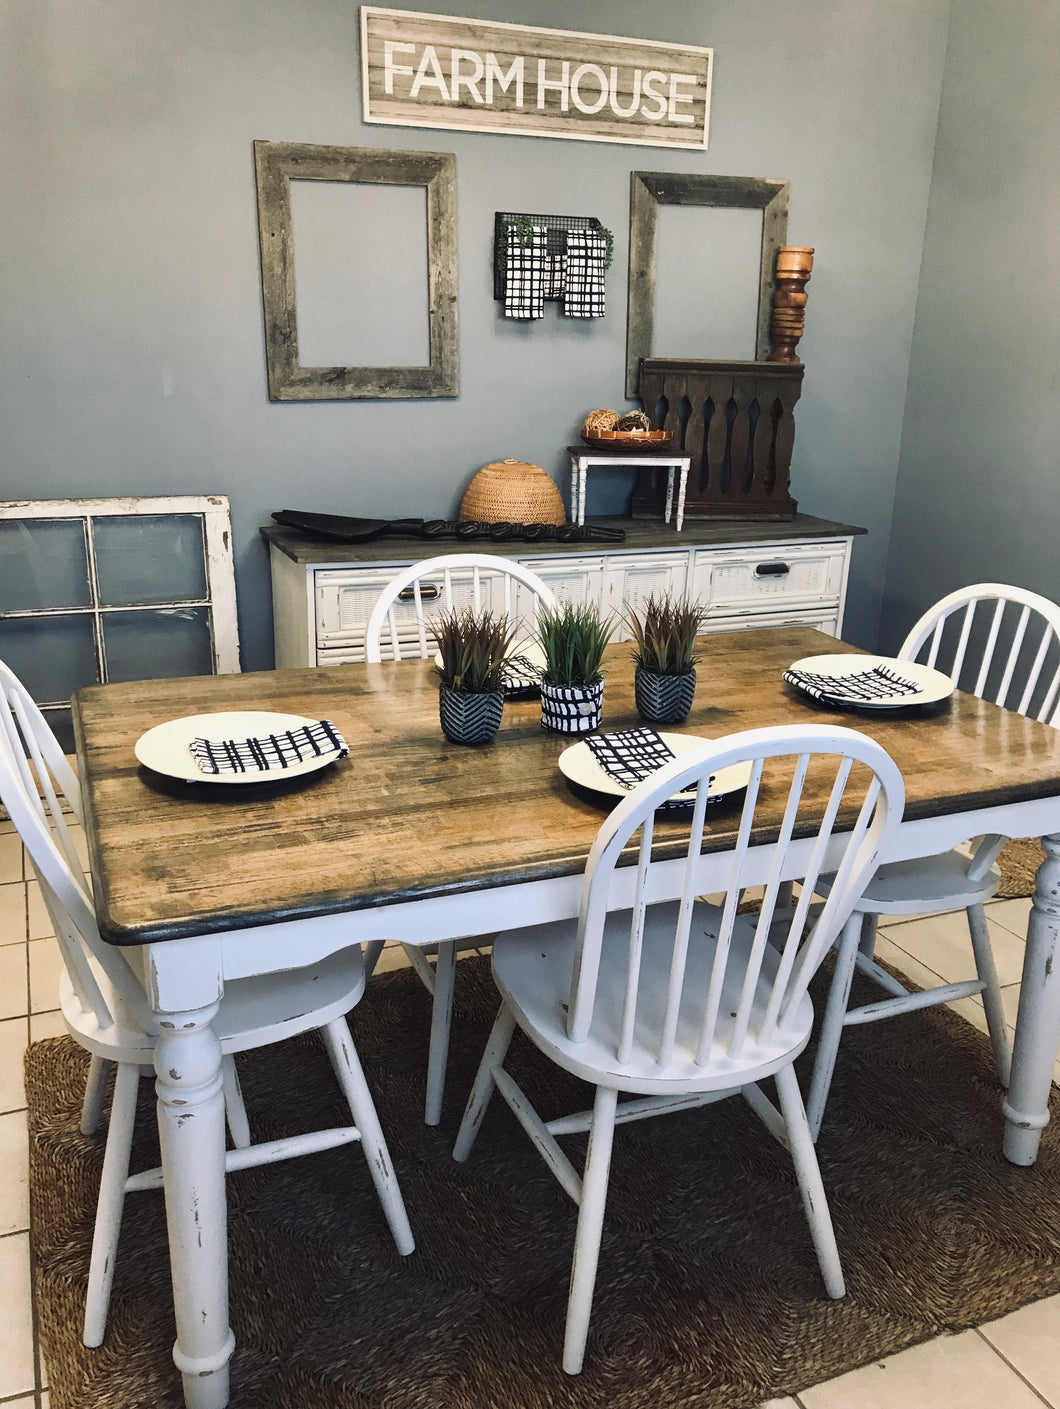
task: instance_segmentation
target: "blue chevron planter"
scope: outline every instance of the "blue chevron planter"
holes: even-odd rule
[[[685,719],[692,706],[696,685],[696,670],[682,675],[664,675],[655,673],[638,666],[635,672],[635,698],[638,714],[646,721],[659,724],[678,723]]]
[[[486,743],[494,737],[501,723],[504,698],[503,691],[478,693],[455,691],[442,684],[439,694],[439,711],[442,730],[448,740],[456,744],[474,745]]]

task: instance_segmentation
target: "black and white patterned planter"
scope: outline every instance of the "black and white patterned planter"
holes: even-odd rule
[[[475,745],[485,743],[493,738],[501,723],[504,699],[503,691],[473,693],[454,690],[443,684],[439,692],[439,711],[442,730],[448,740],[454,744]]]
[[[603,680],[594,684],[581,686],[558,686],[543,680],[541,687],[542,716],[541,725],[543,729],[566,734],[578,734],[587,733],[600,726],[602,710]]]
[[[685,719],[692,706],[696,685],[696,669],[684,675],[668,675],[658,674],[638,665],[635,672],[635,698],[638,714],[648,722],[659,724],[678,723]]]

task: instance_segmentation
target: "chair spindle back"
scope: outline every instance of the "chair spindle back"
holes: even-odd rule
[[[593,1022],[605,921],[609,912],[629,903],[615,896],[618,858],[639,829],[625,981],[614,1059],[629,1064],[636,1044],[653,1043],[656,1066],[664,1073],[678,1055],[701,1066],[746,1058],[755,1050],[768,1048],[804,996],[807,987],[890,844],[904,808],[904,788],[898,768],[878,744],[850,729],[803,726],[746,731],[680,756],[634,790],[602,827],[587,862],[568,1011],[567,1033],[573,1041],[586,1041]],[[710,775],[739,761],[751,763],[750,778],[729,856],[727,885],[709,969],[694,959],[692,930],[695,900],[707,887],[703,849]],[[656,1022],[639,1006],[646,918],[649,905],[678,900],[664,1009]],[[657,830],[656,809],[676,792],[696,787],[687,848],[680,866],[650,859]],[[746,886],[763,882],[764,894],[750,945],[734,945],[740,899]],[[824,869],[837,872],[829,896],[819,915],[810,909],[815,883]],[[777,789],[786,786],[782,818],[771,839],[763,843],[764,809],[775,817]],[[791,880],[803,882],[796,905],[780,908]],[[772,980],[764,1010],[761,997],[763,973]],[[730,831],[731,813],[720,824]]]
[[[485,607],[523,624],[529,616],[528,634],[534,634],[541,611],[555,606],[555,596],[539,576],[518,563],[492,554],[450,554],[423,561],[403,570],[385,587],[370,615],[365,638],[365,657],[369,663],[383,660],[383,634],[386,627],[390,653],[387,659],[402,660],[403,656],[398,615],[399,603],[411,602],[414,616],[417,649],[408,659],[428,659],[436,647],[426,611],[453,610],[468,605],[479,611]],[[503,593],[503,608],[496,597]],[[518,593],[520,584],[526,591]]]
[[[1060,724],[1060,607],[1036,593],[1003,584],[983,583],[958,590],[939,601],[915,624],[898,652],[901,658],[919,660],[950,675],[959,688],[1042,722]]]

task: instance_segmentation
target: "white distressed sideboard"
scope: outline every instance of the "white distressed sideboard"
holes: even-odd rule
[[[260,529],[270,548],[276,668],[359,662],[364,659],[364,633],[369,614],[383,586],[403,567],[430,556],[470,551],[499,554],[529,566],[545,580],[560,599],[591,601],[620,617],[625,607],[666,589],[699,600],[707,607],[706,632],[803,624],[839,637],[841,633],[852,542],[864,529],[802,515],[785,522],[732,521],[688,524],[679,535],[672,526],[627,519],[594,520],[627,533],[620,543],[466,543],[453,540],[384,539],[355,544],[329,543],[278,525]],[[628,639],[628,630],[618,629],[616,639]]]

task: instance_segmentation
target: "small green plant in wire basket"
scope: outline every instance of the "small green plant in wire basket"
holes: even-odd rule
[[[545,659],[542,687],[542,727],[560,733],[585,733],[598,726],[601,716],[603,688],[602,667],[604,652],[614,630],[615,622],[602,616],[595,604],[564,602],[552,610],[543,613],[538,624],[538,635]]]

